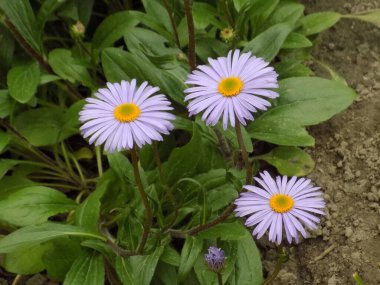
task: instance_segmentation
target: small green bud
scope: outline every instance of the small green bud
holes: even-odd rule
[[[85,31],[85,26],[79,21],[78,21],[73,25],[71,26],[71,30],[73,37],[80,38],[84,37]]]

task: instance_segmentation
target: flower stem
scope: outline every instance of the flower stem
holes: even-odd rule
[[[169,229],[168,231],[171,235],[172,237],[177,238],[185,238],[188,236],[195,235],[212,227],[222,222],[227,219],[234,210],[235,206],[232,202],[224,211],[222,214],[213,220],[206,223],[198,226],[186,231],[177,230],[173,229]]]
[[[284,260],[284,249],[282,245],[279,245],[278,250],[278,255],[277,260],[274,271],[272,273],[261,285],[268,285],[272,283],[276,278],[282,267]]]
[[[141,254],[143,251],[148,238],[149,233],[152,226],[153,220],[153,213],[149,203],[148,196],[144,189],[140,175],[138,165],[138,157],[136,148],[133,148],[131,151],[132,162],[135,180],[137,185],[138,190],[140,194],[145,210],[145,220],[146,218],[143,228],[143,234],[139,245],[137,249],[137,253]]]
[[[195,69],[196,65],[195,43],[195,33],[194,22],[192,12],[192,0],[184,0],[185,14],[186,14],[188,30],[188,36],[189,40],[188,47],[188,54],[190,71],[192,71]]]
[[[249,158],[243,139],[240,122],[239,122],[236,117],[236,127],[235,127],[238,143],[241,150],[243,160],[245,164],[246,170],[246,184],[250,184],[252,183],[253,175],[252,163],[250,162]]]
[[[168,2],[168,0],[164,0],[163,2],[166,9],[168,13],[171,23],[173,31],[175,38],[176,44],[179,49],[181,48],[180,46],[180,42],[178,32],[176,26],[175,19],[174,21],[173,13],[170,8],[170,6]]]
[[[98,173],[99,177],[102,177],[103,173],[102,161],[102,157],[101,150],[99,146],[96,146],[95,149],[96,159],[97,163]]]
[[[219,285],[223,285],[222,274],[219,272],[215,273],[217,274],[218,284]]]

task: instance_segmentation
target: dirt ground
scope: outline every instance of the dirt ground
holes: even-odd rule
[[[348,84],[357,91],[358,97],[354,104],[347,110],[324,124],[308,129],[316,138],[316,147],[309,152],[317,162],[315,171],[310,177],[319,185],[323,187],[327,204],[326,216],[320,229],[298,246],[291,249],[291,257],[282,270],[275,284],[280,285],[294,284],[298,285],[305,284],[343,285],[356,284],[351,275],[357,271],[367,285],[380,285],[380,279],[380,155],[380,29],[368,23],[344,19],[331,29],[320,36],[320,43],[314,52],[314,57],[329,65],[345,78]],[[307,12],[326,11],[337,11],[345,14],[380,8],[380,0],[334,0],[305,1]],[[274,250],[269,250],[266,255],[265,268],[270,272],[273,268]]]

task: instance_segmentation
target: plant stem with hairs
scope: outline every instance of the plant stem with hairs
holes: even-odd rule
[[[282,245],[279,245],[278,248],[278,255],[277,260],[274,271],[272,273],[261,285],[268,285],[272,283],[276,278],[281,269],[285,259],[286,261],[288,257]]]
[[[192,12],[192,5],[191,0],[184,0],[185,12],[187,21],[188,33],[189,42],[188,45],[188,50],[189,66],[191,72],[195,69],[196,65],[195,43],[195,33],[194,22]]]
[[[148,238],[150,230],[152,226],[153,220],[153,213],[149,203],[148,196],[144,189],[140,175],[139,171],[138,162],[138,157],[136,148],[134,147],[131,151],[132,162],[134,175],[137,187],[141,197],[145,210],[145,222],[143,228],[143,234],[139,245],[137,249],[137,253],[139,254],[143,253],[144,248]]]
[[[245,146],[243,139],[240,122],[239,122],[237,118],[235,118],[236,122],[236,126],[235,127],[237,138],[242,155],[243,160],[245,164],[246,172],[246,184],[250,184],[252,183],[253,175],[252,163],[250,162],[248,153]]]
[[[223,285],[222,274],[219,272],[215,273],[217,274],[218,285]]]

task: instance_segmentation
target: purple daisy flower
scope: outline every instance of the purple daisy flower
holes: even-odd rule
[[[254,120],[252,113],[258,110],[265,110],[271,105],[267,98],[275,98],[280,96],[270,88],[278,88],[277,78],[278,74],[274,71],[273,67],[268,67],[269,63],[258,57],[252,56],[250,52],[240,54],[239,49],[228,53],[227,57],[220,57],[216,59],[208,59],[209,65],[201,65],[189,75],[186,83],[195,85],[183,91],[187,94],[185,101],[191,100],[188,107],[190,117],[203,111],[202,119],[208,124],[215,125],[219,120],[222,115],[223,119],[223,127],[227,130],[228,120],[234,128],[236,117],[241,124],[246,125],[246,120]]]
[[[87,98],[85,105],[80,113],[80,120],[83,124],[80,129],[84,138],[89,137],[89,143],[97,145],[105,144],[105,150],[111,151],[133,148],[135,143],[139,148],[146,143],[150,144],[154,140],[159,141],[163,140],[162,134],[168,134],[174,127],[170,121],[175,119],[175,116],[166,111],[172,110],[171,104],[163,94],[151,96],[159,90],[159,88],[150,86],[145,82],[136,87],[136,81],[134,78],[131,82],[123,81],[120,83],[107,83],[107,88],[99,89],[95,94],[95,98]]]
[[[211,245],[208,249],[208,254],[205,254],[205,259],[210,270],[214,271],[215,272],[219,272],[223,269],[225,260],[225,254],[223,250],[219,248],[212,246]]]
[[[317,225],[321,220],[313,214],[325,214],[320,209],[325,208],[325,203],[322,197],[322,192],[318,191],[321,187],[315,187],[311,184],[311,180],[303,178],[298,179],[294,175],[289,181],[287,176],[277,176],[275,181],[266,170],[260,174],[261,178],[256,177],[254,178],[261,187],[250,185],[246,185],[242,187],[250,192],[241,193],[240,197],[235,200],[236,210],[236,215],[240,217],[249,216],[244,224],[248,227],[256,226],[252,233],[260,239],[269,229],[269,240],[278,244],[282,242],[284,229],[287,240],[291,244],[293,239],[298,243],[298,231],[304,238],[308,237],[303,225],[310,229],[316,229]]]

